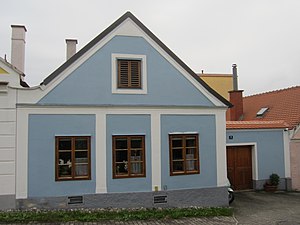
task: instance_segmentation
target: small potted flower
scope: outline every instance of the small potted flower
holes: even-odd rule
[[[269,179],[264,185],[264,190],[267,192],[274,192],[276,191],[280,181],[280,178],[278,174],[274,173],[272,173],[269,178]]]

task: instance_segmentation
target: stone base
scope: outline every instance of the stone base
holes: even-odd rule
[[[289,178],[280,178],[280,181],[277,189],[279,190],[290,191],[291,189],[291,179]],[[253,180],[253,189],[256,190],[264,190],[264,185],[268,179],[263,179],[265,180]]]
[[[17,209],[24,209],[37,208],[42,209],[57,209],[80,208],[138,208],[142,207],[147,208],[155,208],[159,207],[163,208],[182,207],[190,207],[194,206],[203,207],[213,207],[228,206],[228,198],[227,187],[220,187],[218,188],[188,189],[184,190],[170,190],[166,191],[150,192],[124,193],[93,194],[80,196],[70,199],[71,196],[61,197],[34,198],[22,199],[17,199]],[[80,201],[74,204],[70,204],[74,199]],[[83,203],[80,203],[81,199]]]
[[[16,200],[15,195],[0,195],[0,210],[2,210],[15,209],[16,207]]]

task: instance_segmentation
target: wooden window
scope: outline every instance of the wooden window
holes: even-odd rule
[[[87,179],[87,180],[91,179],[91,175],[90,142],[90,137],[86,136],[66,137],[60,136],[62,137],[56,137],[56,181],[69,180],[82,180]]]
[[[170,157],[170,175],[177,175],[196,174],[200,173],[199,164],[199,159],[198,134],[169,134]]]
[[[142,88],[141,85],[141,60],[128,60],[118,59],[118,88],[140,89]]]
[[[145,177],[145,136],[113,136],[113,178],[122,178],[141,177]]]

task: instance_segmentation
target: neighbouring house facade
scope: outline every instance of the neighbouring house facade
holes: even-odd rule
[[[16,129],[17,125],[16,120],[16,106],[18,91],[20,89],[28,86],[24,81],[24,74],[19,70],[13,66],[4,59],[0,58],[0,200],[1,204],[0,209],[4,206],[9,208],[14,207],[15,203],[15,190],[16,178],[15,174],[16,158]]]
[[[299,103],[296,99],[297,94],[294,87],[289,92],[289,98],[285,100],[280,95],[287,92],[276,91],[274,95],[267,93],[247,97],[243,97],[243,90],[238,90],[237,75],[237,65],[233,64],[233,71],[231,77],[232,84],[221,87],[217,84],[224,82],[224,75],[215,75],[210,77],[209,83],[219,94],[227,92],[229,96],[229,101],[234,105],[227,112],[226,119],[227,165],[227,171],[229,179],[236,190],[254,189],[261,190],[266,181],[272,173],[276,173],[281,177],[280,182],[279,189],[284,190],[298,189],[296,185],[299,179],[299,157],[297,147],[298,142],[297,135],[299,120]],[[277,98],[283,100],[278,102]],[[292,118],[293,122],[287,118]]]
[[[215,90],[222,96],[229,101],[229,91],[232,90],[233,90],[233,74],[219,74],[205,73],[203,72],[198,74],[199,77],[206,82],[209,86]]]
[[[227,170],[228,176],[233,185],[236,190],[254,189],[259,190],[263,189],[266,181],[273,172],[280,176],[280,183],[278,188],[281,190],[290,190],[291,181],[290,177],[290,158],[288,144],[288,139],[287,124],[283,121],[227,121],[227,129],[226,133],[227,145]]]
[[[10,193],[0,192],[1,199],[8,204],[2,208],[21,208],[114,207],[168,207],[201,206],[221,206],[228,205],[226,163],[226,109],[232,105],[206,84],[131,13],[127,12],[78,52],[74,55],[69,55],[67,61],[43,81],[39,86],[31,88],[13,88],[8,84],[8,90],[16,90],[15,96],[8,100],[14,113],[13,129],[14,133],[13,139],[15,155],[12,159],[15,165],[14,176]],[[2,122],[8,118],[8,113],[1,117]]]
[[[300,87],[298,86],[288,88],[259,94],[243,98],[244,114],[243,121],[249,121],[251,120],[263,122],[278,121],[284,122],[286,127],[284,131],[285,135],[284,149],[285,155],[284,159],[286,163],[286,177],[288,174],[291,179],[291,184],[289,184],[290,188],[294,190],[300,190],[300,138],[299,140],[300,134]],[[275,138],[269,141],[272,142],[277,142]]]

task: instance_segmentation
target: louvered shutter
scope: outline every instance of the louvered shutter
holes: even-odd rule
[[[139,60],[118,60],[118,88],[141,88],[141,61]]]
[[[138,61],[130,61],[130,70],[131,68],[130,75],[130,86],[133,88],[140,88],[141,86],[141,77],[140,66],[141,68],[140,63],[142,62]]]

